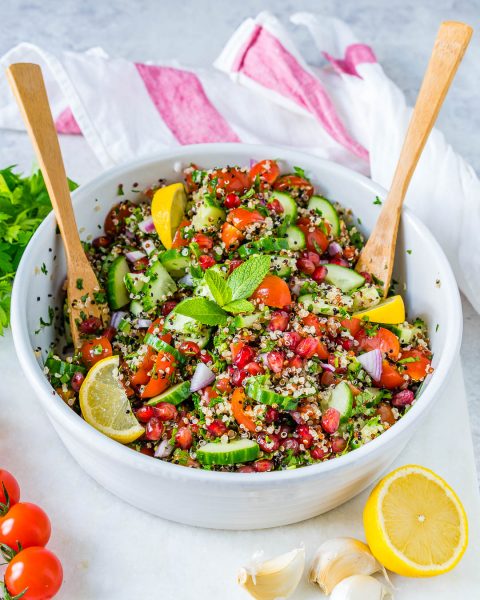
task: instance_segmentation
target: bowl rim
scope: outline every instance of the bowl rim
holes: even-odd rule
[[[146,456],[109,438],[92,427],[68,406],[52,388],[37,361],[34,350],[30,343],[26,316],[28,307],[27,297],[28,283],[31,271],[28,267],[34,258],[37,241],[52,224],[54,217],[53,210],[44,220],[32,237],[19,264],[13,286],[11,304],[11,329],[17,355],[22,368],[48,415],[57,425],[66,429],[70,435],[97,452],[101,452],[120,463],[160,477],[190,480],[205,484],[224,482],[231,486],[234,481],[243,486],[249,483],[256,486],[269,485],[275,482],[290,481],[319,476],[333,470],[338,472],[348,468],[354,463],[364,463],[383,446],[389,445],[429,410],[459,351],[462,333],[462,311],[459,291],[450,265],[442,249],[427,227],[405,206],[402,216],[415,231],[438,254],[442,270],[442,286],[447,290],[445,310],[449,316],[445,338],[449,342],[422,396],[422,402],[415,403],[409,412],[392,427],[370,442],[351,452],[327,461],[292,470],[242,474],[189,468]],[[72,193],[74,207],[83,196],[93,195],[97,187],[113,180],[118,182],[124,174],[166,159],[183,160],[193,153],[222,153],[228,162],[228,155],[239,151],[253,155],[276,156],[283,160],[299,162],[303,159],[314,160],[319,166],[347,182],[366,188],[376,195],[386,197],[386,190],[365,176],[344,166],[307,153],[278,146],[235,143],[216,143],[212,144],[198,144],[171,148],[110,168],[80,187]]]

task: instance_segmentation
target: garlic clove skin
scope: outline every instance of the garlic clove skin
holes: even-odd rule
[[[353,575],[342,580],[333,590],[329,600],[393,600],[393,593],[384,584],[373,577],[366,575]]]
[[[264,561],[255,558],[252,566],[246,567],[241,569],[238,575],[237,581],[242,586],[257,600],[278,600],[287,598],[294,592],[298,585],[302,576],[305,565],[305,552],[304,548],[299,548],[280,556]]]
[[[381,570],[386,574],[383,568],[374,557],[366,544],[356,539],[347,537],[343,538],[334,538],[326,541],[319,547],[310,568],[309,579],[312,583],[317,583],[325,595],[330,594],[336,585],[344,579],[353,575],[370,575]]]

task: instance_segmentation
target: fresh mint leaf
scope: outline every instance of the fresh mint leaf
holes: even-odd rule
[[[253,312],[255,308],[253,304],[247,300],[239,299],[240,300],[235,300],[223,306],[224,310],[233,314],[244,313],[249,313]]]
[[[234,270],[227,280],[228,285],[232,291],[232,301],[235,300],[245,299],[251,296],[256,289],[260,284],[269,271],[271,263],[271,257],[266,255],[257,255],[250,258]]]
[[[293,167],[293,168],[296,175],[308,181],[309,181],[308,177],[307,177],[305,172],[303,168],[296,166]]]
[[[227,313],[216,303],[208,299],[199,297],[186,299],[181,302],[175,307],[174,312],[194,319],[203,324],[212,326],[225,324],[227,319]]]
[[[207,269],[205,273],[205,280],[217,304],[221,306],[229,303],[232,298],[232,291],[223,277],[216,271],[212,269]]]

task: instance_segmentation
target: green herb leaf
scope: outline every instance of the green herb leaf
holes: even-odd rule
[[[222,325],[226,323],[227,317],[227,313],[219,306],[214,302],[208,299],[199,297],[186,299],[181,302],[175,307],[174,312],[186,316],[190,317],[205,325]]]
[[[309,181],[309,178],[307,177],[305,172],[303,168],[296,166],[293,167],[293,168],[296,175],[308,181]]]
[[[244,299],[250,297],[270,270],[271,261],[271,257],[266,255],[257,255],[250,258],[234,270],[227,280],[228,285],[232,291],[232,300]]]
[[[212,269],[207,269],[205,273],[205,280],[216,302],[221,306],[230,302],[232,298],[232,291],[223,277],[216,271]]]
[[[243,299],[238,299],[240,300],[235,300],[223,306],[224,310],[234,314],[243,313],[249,313],[253,312],[255,308],[253,304],[247,300]]]

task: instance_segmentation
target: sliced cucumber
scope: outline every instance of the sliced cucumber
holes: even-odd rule
[[[384,327],[391,330],[399,338],[401,345],[408,345],[412,343],[417,335],[421,333],[421,329],[418,328],[409,324],[400,324],[398,325],[381,325]]]
[[[196,213],[192,219],[192,223],[193,227],[196,231],[217,225],[221,222],[225,221],[226,217],[225,211],[221,207],[212,206],[202,203],[197,209]]]
[[[195,319],[173,312],[165,319],[165,329],[178,333],[184,340],[193,341],[202,349],[206,346],[210,338],[210,328],[200,325]]]
[[[298,297],[298,302],[303,305],[306,309],[315,314],[327,315],[328,316],[334,315],[338,312],[338,308],[326,302],[322,299],[312,294],[306,294]]]
[[[362,286],[365,282],[365,278],[354,270],[349,268],[334,264],[326,264],[327,272],[325,279],[326,282],[337,287],[346,293],[350,292]]]
[[[141,292],[142,296],[142,302],[144,310],[148,312],[155,308],[157,304],[162,303],[178,289],[175,282],[158,259],[146,270],[145,275],[148,279]]]
[[[376,287],[372,285],[365,285],[352,293],[351,296],[353,300],[353,310],[356,311],[364,310],[380,303],[382,299]]]
[[[238,315],[234,318],[232,323],[234,327],[238,329],[245,328],[250,328],[255,324],[260,322],[263,313],[258,312],[250,314],[242,315]]]
[[[160,254],[159,257],[161,263],[165,267],[169,274],[176,278],[179,278],[185,275],[186,270],[190,264],[190,260],[187,251],[185,256],[181,250],[175,249],[172,248]]]
[[[45,362],[45,366],[48,370],[49,377],[52,385],[60,385],[63,383],[69,383],[72,377],[76,372],[85,373],[86,369],[83,366],[63,361],[52,356],[48,356]]]
[[[150,399],[146,404],[149,405],[156,405],[162,402],[171,403],[169,404],[177,405],[181,403],[187,399],[191,394],[190,385],[190,381],[185,381],[177,384],[173,386],[166,391],[161,394]]]
[[[340,414],[340,422],[346,422],[352,413],[353,403],[353,394],[350,388],[346,382],[342,381],[334,388],[329,399],[328,404],[329,408],[335,408]]]
[[[134,316],[138,316],[144,311],[143,306],[141,302],[136,300],[133,300],[130,304],[129,310]]]
[[[273,256],[271,262],[271,272],[278,276],[282,278],[287,278],[291,275],[294,268],[296,264],[296,260],[292,258],[283,256]]]
[[[295,251],[304,249],[306,246],[306,241],[305,236],[303,232],[299,227],[295,226],[291,226],[287,228],[286,232],[288,243],[288,249]]]
[[[116,310],[121,308],[127,304],[130,299],[124,282],[124,278],[129,271],[127,259],[123,256],[119,256],[111,263],[108,272],[106,288],[108,301],[110,308]]]
[[[270,196],[269,202],[270,202],[276,199],[279,202],[283,209],[282,216],[283,218],[290,217],[290,223],[295,223],[297,216],[298,209],[296,201],[288,193],[276,191]]]
[[[308,206],[308,210],[313,210],[319,213],[325,220],[329,222],[332,227],[332,232],[333,236],[338,237],[340,234],[340,222],[338,214],[331,202],[322,196],[315,195],[311,197]]]
[[[266,237],[254,242],[243,245],[238,248],[238,253],[241,258],[246,258],[252,255],[273,252],[278,252],[281,250],[286,250],[290,247],[287,239],[281,238]]]
[[[198,449],[196,455],[199,462],[203,465],[232,465],[252,461],[258,458],[260,451],[258,444],[254,441],[249,439],[237,439],[226,443],[208,443]]]
[[[145,284],[145,278],[143,274],[138,273],[134,273],[128,272],[124,278],[124,283],[126,288],[129,293],[135,296],[139,294],[143,288]]]
[[[295,410],[298,405],[298,400],[288,396],[284,396],[280,394],[273,392],[259,384],[253,377],[246,383],[245,391],[248,396],[257,402],[262,404],[271,405],[269,406],[275,405],[284,410]]]
[[[144,339],[144,343],[152,347],[158,352],[166,352],[170,354],[176,358],[180,362],[184,362],[185,356],[183,355],[175,348],[161,339],[157,336],[153,334],[147,333]]]

